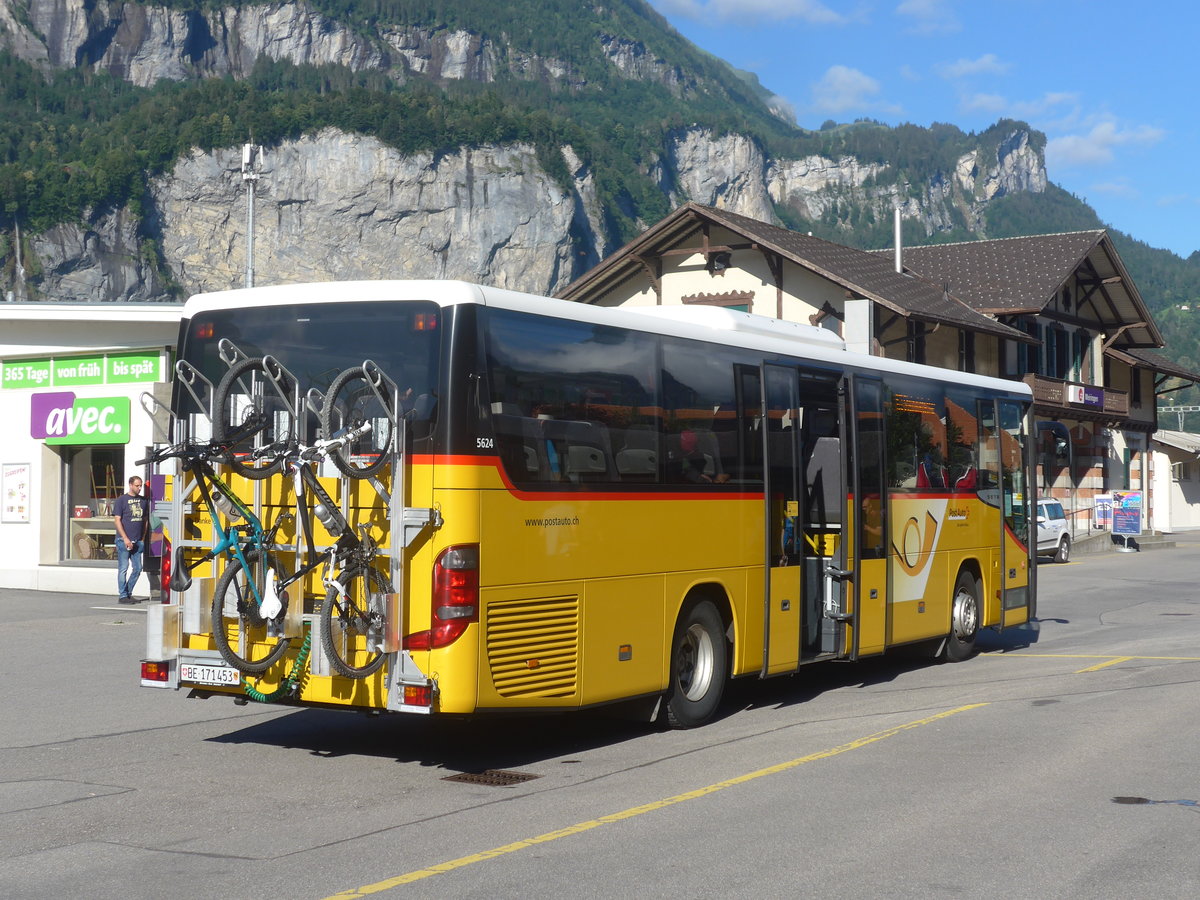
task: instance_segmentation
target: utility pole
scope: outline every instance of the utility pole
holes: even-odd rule
[[[262,146],[248,143],[243,146],[242,177],[248,191],[247,218],[247,253],[245,287],[250,288],[254,286],[254,213],[256,184],[259,178],[263,151]]]

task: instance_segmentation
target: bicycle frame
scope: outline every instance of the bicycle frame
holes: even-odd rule
[[[330,573],[341,554],[360,555],[366,560],[375,556],[376,546],[373,539],[364,539],[357,536],[337,505],[325,490],[312,470],[311,460],[304,457],[315,448],[300,448],[288,456],[286,467],[292,479],[304,541],[304,561],[293,574],[279,581],[277,588],[280,592],[324,564],[328,564],[326,571],[322,573],[322,582],[328,589],[337,583]],[[337,530],[335,544],[327,550],[317,551],[314,536],[312,495],[328,511]]]
[[[236,559],[243,567],[249,567],[243,549],[248,545],[260,551],[260,559],[266,560],[266,552],[273,542],[274,536],[283,521],[282,516],[270,530],[264,529],[260,520],[246,505],[239,500],[233,490],[219,477],[206,457],[198,454],[184,457],[184,469],[195,481],[200,490],[202,502],[208,510],[217,538],[212,548],[203,556],[189,566],[184,561],[185,547],[177,545],[174,555],[170,585],[173,590],[183,592],[192,584],[191,570],[222,555],[232,560]],[[218,508],[212,494],[213,488],[231,503],[245,521],[246,525],[231,525],[227,530],[221,524]],[[256,606],[261,609],[264,601],[263,591],[256,579],[248,579]],[[246,531],[245,539],[239,538]]]

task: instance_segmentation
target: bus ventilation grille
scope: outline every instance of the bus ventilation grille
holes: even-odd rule
[[[511,786],[541,777],[535,774],[510,771],[489,769],[479,773],[463,773],[443,778],[444,781],[489,786]]]
[[[579,657],[579,605],[577,596],[561,596],[492,603],[488,606],[486,630],[487,652],[493,684],[498,694],[506,698],[565,698],[573,696],[577,690]]]

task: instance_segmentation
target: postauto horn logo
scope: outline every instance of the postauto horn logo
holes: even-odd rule
[[[128,444],[130,439],[130,402],[129,397],[79,398],[72,392],[35,393],[31,398],[31,436],[52,445],[102,444]]]

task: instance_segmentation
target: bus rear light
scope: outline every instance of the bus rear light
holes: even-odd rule
[[[432,687],[428,685],[405,685],[403,692],[403,702],[405,706],[432,707]]]
[[[479,545],[456,545],[448,548],[441,553],[435,562],[433,575],[431,649],[448,646],[461,636],[469,623],[478,621],[479,559]]]
[[[148,681],[167,682],[169,675],[169,662],[165,661],[142,661],[141,666],[141,680]]]
[[[478,599],[479,587],[479,545],[458,545],[447,548],[439,555],[434,565],[431,604],[431,630],[405,636],[404,647],[409,650],[429,650],[449,646],[465,632],[469,624],[478,621],[479,611]]]

